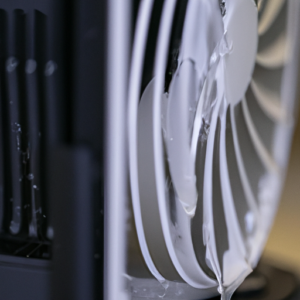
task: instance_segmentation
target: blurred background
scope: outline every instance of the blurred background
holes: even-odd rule
[[[277,215],[263,255],[263,260],[271,263],[276,266],[293,271],[300,276],[300,128],[299,113],[294,135],[293,144],[291,150],[291,154],[286,179],[285,186],[283,191],[282,198]],[[299,104],[300,102],[300,96],[299,98]]]

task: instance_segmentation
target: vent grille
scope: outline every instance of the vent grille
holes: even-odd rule
[[[51,80],[49,80],[56,68],[55,62],[47,61],[47,16],[38,10],[27,12],[20,9],[10,11],[0,10],[0,75],[0,100],[1,122],[0,136],[1,140],[0,155],[1,172],[0,179],[0,222],[1,226],[0,239],[0,253],[27,257],[50,258],[50,243],[47,237],[47,208],[43,193],[44,179],[41,175],[45,163],[46,147],[46,96],[47,86]]]

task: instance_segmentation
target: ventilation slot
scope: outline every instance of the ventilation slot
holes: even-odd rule
[[[27,12],[17,9],[13,11],[0,10],[0,75],[0,93],[1,125],[0,136],[1,140],[0,157],[0,163],[2,167],[0,175],[0,217],[0,253],[12,255],[39,258],[50,258],[50,241],[46,238],[47,226],[47,217],[46,204],[43,198],[43,188],[44,184],[40,169],[44,168],[46,143],[45,132],[45,101],[46,97],[45,84],[45,78],[52,74],[45,72],[47,64],[46,41],[47,37],[46,24],[46,16],[38,11]]]

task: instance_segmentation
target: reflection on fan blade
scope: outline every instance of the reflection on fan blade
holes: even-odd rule
[[[266,1],[267,0],[260,0],[256,1],[257,3],[257,8],[260,15],[263,11],[265,7]]]
[[[278,37],[273,44],[269,45],[266,48],[260,49],[262,47],[259,47],[258,52],[256,59],[256,62],[260,65],[264,67],[272,69],[275,68],[283,67],[284,65],[287,61],[288,57],[287,56],[286,39],[286,35],[287,34],[283,33],[278,36]]]
[[[230,116],[232,132],[233,140],[234,144],[234,148],[236,156],[237,164],[240,177],[246,199],[249,207],[254,213],[254,217],[257,218],[258,216],[258,204],[253,192],[251,188],[250,182],[248,178],[248,176],[246,172],[246,168],[241,152],[240,146],[241,140],[240,142],[239,137],[237,131],[237,125],[235,119],[234,111],[234,107],[230,105]]]
[[[276,123],[265,114],[261,107],[258,103],[256,97],[255,97],[251,88],[249,88],[246,94],[246,100],[249,112],[258,133],[262,142],[269,153],[273,153],[274,148],[274,136]]]
[[[255,149],[259,157],[267,170],[270,172],[277,174],[279,173],[279,168],[277,164],[270,153],[268,152],[263,143],[256,129],[253,121],[249,112],[247,104],[245,97],[242,101],[242,107],[244,115],[247,128],[251,139]]]
[[[179,274],[185,281],[193,286],[196,284],[191,282],[189,277],[178,260],[170,232],[170,228],[169,213],[167,205],[165,182],[166,177],[165,174],[165,167],[163,143],[161,133],[162,128],[161,123],[161,96],[164,91],[165,70],[167,65],[167,53],[169,46],[169,39],[172,27],[173,16],[176,6],[176,1],[168,0],[164,3],[160,25],[157,44],[154,72],[156,78],[153,93],[153,109],[148,110],[153,113],[152,121],[155,121],[152,126],[153,132],[153,139],[154,159],[153,163],[155,174],[155,179],[157,194],[159,213],[163,236],[167,249],[174,266]],[[160,247],[156,246],[159,252]],[[154,246],[155,244],[155,238],[154,240]],[[158,265],[161,262],[157,262]]]
[[[267,116],[271,118],[275,122],[281,124],[288,124],[292,120],[287,114],[287,113],[280,103],[280,94],[277,93],[272,90],[265,88],[261,83],[257,83],[257,82],[254,78],[251,82],[251,87],[254,94],[259,104]]]
[[[258,28],[258,33],[259,35],[263,35],[268,30],[275,20],[280,12],[286,0],[268,0],[265,5],[262,16],[261,16]]]

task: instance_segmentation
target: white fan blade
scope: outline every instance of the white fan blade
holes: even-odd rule
[[[260,36],[266,33],[267,31],[271,26],[280,12],[282,8],[286,1],[287,0],[268,0],[266,3],[262,14],[260,20],[258,27],[258,33]]]
[[[221,267],[219,263],[218,256],[218,251],[216,243],[215,230],[214,226],[213,203],[213,165],[214,147],[216,132],[218,113],[222,99],[218,101],[213,114],[210,126],[210,133],[207,140],[207,148],[205,166],[204,172],[203,203],[203,240],[206,247],[206,262],[217,278],[219,285],[219,289],[222,288],[222,272]]]
[[[246,172],[246,169],[240,147],[241,142],[238,135],[237,130],[237,125],[235,119],[234,111],[234,107],[230,106],[230,114],[231,122],[232,134],[234,143],[234,147],[237,161],[238,168],[240,176],[244,191],[249,207],[254,214],[254,218],[255,220],[258,216],[258,206],[257,201],[252,190],[251,185],[249,181],[248,176]]]
[[[230,296],[243,281],[249,273],[251,273],[252,269],[248,262],[247,243],[244,242],[242,231],[239,226],[238,217],[234,199],[232,194],[227,161],[226,144],[227,110],[228,106],[224,106],[220,113],[220,132],[219,153],[217,153],[220,159],[216,163],[216,174],[219,178],[215,180],[220,182],[221,193],[219,201],[219,206],[216,206],[216,210],[223,206],[225,221],[227,229],[228,249],[223,255],[223,271],[222,278],[223,276],[224,294]],[[217,172],[218,168],[220,172]]]
[[[262,49],[259,48],[258,53],[256,58],[256,62],[260,65],[266,68],[272,69],[282,67],[284,66],[288,59],[286,45],[286,38],[287,38],[285,33],[283,33],[279,35],[273,43]]]
[[[267,170],[270,172],[277,174],[279,173],[279,168],[277,164],[270,153],[268,152],[263,143],[258,133],[250,115],[247,104],[246,99],[242,99],[242,106],[243,112],[245,119],[246,124],[251,140],[258,155]]]
[[[207,276],[200,267],[197,262],[193,249],[190,236],[186,235],[187,241],[185,247],[185,251],[183,254],[181,247],[177,247],[170,215],[170,209],[168,201],[169,197],[166,192],[166,177],[162,134],[161,109],[161,98],[164,91],[164,85],[166,62],[170,34],[176,2],[173,0],[167,0],[164,4],[158,38],[155,63],[155,68],[154,72],[155,76],[153,96],[153,108],[147,112],[153,113],[153,127],[154,164],[157,196],[159,211],[157,213],[160,217],[160,219],[163,235],[168,252],[175,268],[183,280],[193,287],[203,289],[213,287],[216,285],[215,281]],[[178,210],[183,219],[178,219],[178,222],[181,222],[183,233],[187,232],[187,225],[190,229],[189,223],[190,221],[189,216],[182,210]],[[153,238],[148,240],[155,245],[156,241],[154,235]],[[157,265],[161,262],[157,261]]]
[[[222,38],[224,31],[224,27],[218,1],[194,0],[190,0],[188,4],[185,21],[182,38],[182,45],[179,58],[180,62],[187,60],[191,60],[195,63],[195,67],[198,75],[197,82],[203,83],[209,69],[210,59],[213,52]],[[199,49],[201,49],[201,53],[199,53]]]
[[[226,14],[223,19],[224,20],[225,40],[227,45],[226,54],[224,52],[225,67],[224,71],[225,85],[226,85],[225,96],[228,102],[232,104],[236,104],[241,100],[245,93],[249,84],[254,68],[258,44],[257,29],[257,9],[254,1],[250,0],[237,1],[235,0],[226,0]]]
[[[226,153],[227,165],[229,176],[230,183],[231,187],[231,191],[233,198],[236,212],[238,217],[239,225],[243,235],[245,243],[247,244],[247,248],[249,249],[251,245],[249,238],[254,233],[255,227],[255,213],[251,208],[247,199],[240,174],[237,157],[234,144],[234,139],[231,122],[230,115],[230,107],[227,112],[226,121]]]
[[[242,105],[240,102],[234,109],[234,115],[236,127],[236,131],[239,141],[239,145],[245,168],[250,185],[254,196],[259,206],[259,197],[260,179],[265,175],[267,171],[261,161],[259,157],[251,140],[251,137],[248,131],[245,118],[243,112]]]
[[[262,85],[262,83],[253,79],[251,82],[251,87],[254,94],[255,95],[258,102],[265,113],[265,114],[277,123],[280,124],[288,124],[289,122],[289,118],[284,108],[281,106],[280,101],[280,94],[273,90],[269,89]]]
[[[167,131],[166,142],[168,159],[171,176],[175,190],[183,206],[188,214],[193,215],[197,204],[197,198],[196,181],[194,165],[194,160],[190,150],[191,133],[197,102],[199,98],[199,82],[197,85],[197,72],[192,61],[189,60],[182,63],[174,77],[171,84],[168,100],[167,123]]]
[[[250,86],[245,96],[248,108],[251,118],[252,119],[254,123],[258,133],[265,147],[269,153],[273,153],[274,145],[274,139],[275,129],[277,125],[272,119],[267,116],[259,104]]]
[[[145,237],[145,244],[141,244],[141,247],[149,249],[150,257],[153,261],[154,266],[159,265],[160,274],[154,273],[161,280],[160,276],[169,280],[181,280],[175,269],[165,246],[165,242],[163,233],[157,197],[157,190],[155,177],[154,162],[153,129],[153,115],[152,117],[153,106],[155,79],[153,79],[146,88],[143,94],[139,105],[137,130],[138,132],[138,151],[137,155],[138,159],[138,172],[139,194],[139,200],[141,212],[141,224],[136,224],[144,229]],[[146,255],[145,259],[149,259]],[[140,243],[144,241],[141,239]]]
[[[147,34],[149,26],[152,8],[154,0],[143,0],[140,5],[134,42],[131,66],[131,73],[129,83],[129,92],[128,99],[129,99],[128,110],[129,146],[129,155],[130,175],[131,191],[134,215],[138,239],[142,253],[148,268],[155,278],[161,282],[165,280],[163,276],[159,272],[154,264],[149,251],[146,240],[142,218],[141,210],[139,186],[138,170],[137,125],[138,107],[142,73],[143,62],[147,39]]]
[[[197,196],[195,170],[194,166],[195,162],[195,158],[191,150],[191,139],[197,105],[199,98],[199,94],[202,88],[203,80],[207,75],[211,57],[216,46],[222,38],[223,34],[223,25],[219,7],[217,2],[210,2],[193,0],[188,3],[186,15],[186,19],[183,30],[182,43],[179,59],[180,66],[175,74],[170,86],[170,91],[167,111],[166,142],[169,163],[171,175],[174,187],[181,202],[187,213],[192,217],[195,212],[197,201]],[[198,51],[200,44],[203,50],[200,56]],[[205,42],[210,39],[210,43]]]

